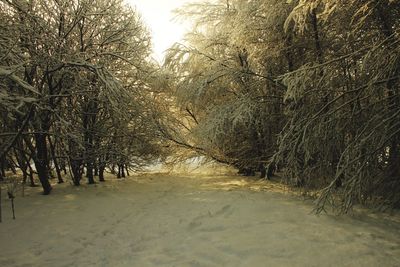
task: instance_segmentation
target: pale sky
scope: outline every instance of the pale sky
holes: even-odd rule
[[[182,39],[184,34],[189,27],[189,25],[184,26],[181,22],[173,21],[175,15],[171,12],[175,9],[182,6],[183,4],[196,1],[190,0],[125,0],[130,4],[136,7],[140,13],[145,23],[149,28],[151,32],[155,59],[161,62],[164,56],[164,51],[174,44]]]

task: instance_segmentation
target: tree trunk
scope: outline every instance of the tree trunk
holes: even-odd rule
[[[111,174],[116,175],[117,173],[115,169],[115,164],[112,164],[111,169]]]
[[[55,167],[58,180],[58,183],[62,183],[64,182],[61,175],[61,172],[55,152],[55,148],[54,144],[53,144],[50,136],[48,136],[48,140],[50,145],[50,150],[52,159]]]
[[[292,49],[292,33],[289,32],[285,37],[285,56],[287,61],[288,67],[288,71],[290,72],[294,70],[293,56]]]
[[[48,170],[47,148],[46,138],[46,134],[42,133],[38,133],[40,134],[35,134],[36,148],[36,157],[34,157],[34,160],[39,179],[43,188],[43,194],[48,195],[51,191],[52,187],[49,181]]]
[[[81,164],[81,160],[73,159],[70,158],[70,169],[72,173],[72,177],[73,183],[75,186],[79,186],[82,177]]]
[[[86,175],[88,179],[88,184],[95,184],[93,172],[94,168],[95,162],[94,164],[95,159],[94,154],[94,127],[96,120],[97,105],[95,99],[89,97],[86,102],[84,106],[83,113],[82,124],[84,131],[84,141],[85,153],[84,151],[87,172]]]
[[[26,161],[24,157],[24,151],[20,140],[17,144],[17,148],[14,148],[14,151],[18,165],[23,174],[23,184],[26,184],[26,182],[28,175],[27,171],[28,167],[26,163]]]
[[[266,169],[263,163],[260,163],[259,166],[260,174],[260,178],[265,178],[267,173],[266,170]]]
[[[123,164],[121,164],[121,177],[125,178],[126,177],[125,172],[125,165]]]
[[[8,157],[10,158],[6,159],[7,165],[10,170],[11,170],[14,175],[18,174],[17,173],[16,167],[17,167],[12,157]]]
[[[388,172],[388,176],[394,177],[397,181],[400,176],[400,162],[399,151],[400,135],[396,133],[392,138],[389,145]],[[382,31],[384,35],[388,40],[395,41],[395,31],[394,33],[395,24],[390,18],[390,7],[387,7],[386,4],[378,4],[376,8],[377,8],[377,13],[378,19],[381,23]],[[386,85],[387,89],[388,98],[387,105],[388,110],[390,110],[394,113],[396,112],[399,105],[400,105],[399,92],[398,93],[399,88],[398,84],[399,78],[389,80]],[[400,73],[400,60],[397,58],[397,64],[396,68],[392,71],[391,76],[394,77],[398,77]]]
[[[118,169],[117,178],[121,178],[121,166],[122,165],[118,164]]]
[[[6,175],[5,174],[4,158],[5,157],[1,157],[0,160],[0,181],[3,181]]]
[[[95,184],[93,173],[93,164],[92,162],[88,162],[87,165],[87,172],[88,184]]]
[[[276,169],[276,166],[275,161],[274,163],[273,161],[269,163],[266,171],[266,177],[269,181],[271,178],[274,174]]]
[[[94,176],[99,176],[99,170],[98,165],[95,161],[94,166]]]
[[[27,161],[27,165],[29,169],[29,170],[30,186],[32,187],[36,187],[36,184],[34,182],[34,172],[31,166],[29,161]]]
[[[67,175],[67,171],[66,164],[67,166],[66,160],[63,156],[62,158],[59,158],[58,162],[60,170],[61,171],[65,174],[63,175]]]
[[[99,163],[99,180],[100,182],[104,182],[105,181],[104,177],[105,165],[104,163]]]
[[[316,12],[316,8],[311,11],[311,19],[313,28],[313,32],[316,52],[317,56],[318,63],[321,64],[323,63],[323,52],[320,38],[319,33],[318,24],[318,20]]]

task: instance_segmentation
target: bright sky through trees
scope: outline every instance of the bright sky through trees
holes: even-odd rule
[[[174,20],[175,15],[173,14],[173,10],[189,2],[195,2],[190,0],[126,0],[132,5],[136,6],[145,23],[150,29],[152,37],[154,56],[158,61],[162,60],[164,55],[164,51],[176,42],[181,40],[185,31],[185,27],[181,22]]]

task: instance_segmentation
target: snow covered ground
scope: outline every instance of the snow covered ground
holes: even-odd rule
[[[316,216],[310,213],[313,206],[284,191],[276,184],[232,176],[178,176],[152,174],[121,180],[110,180],[103,184],[75,187],[68,184],[56,185],[51,195],[41,196],[39,188],[27,189],[25,196],[16,198],[16,221],[12,220],[8,200],[3,199],[3,221],[0,225],[0,267],[23,266],[178,266],[209,267],[218,266],[400,266],[400,226],[398,218],[367,213],[351,217],[347,216],[338,217],[327,215]]]

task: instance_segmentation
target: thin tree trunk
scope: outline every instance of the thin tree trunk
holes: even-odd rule
[[[79,186],[80,185],[80,181],[82,177],[81,164],[81,160],[74,159],[70,158],[70,169],[72,173],[72,179],[75,186]]]
[[[17,174],[17,170],[16,169],[17,165],[14,161],[12,157],[8,157],[8,160],[6,157],[6,161],[8,168],[9,169],[10,169],[15,176]]]
[[[28,168],[24,157],[23,155],[24,153],[22,145],[21,147],[21,142],[18,142],[17,144],[17,148],[14,148],[14,151],[19,168],[22,171],[23,175],[23,184],[25,184],[28,176],[27,169]]]
[[[98,166],[97,161],[95,161],[94,166],[94,176],[99,176],[99,170]]]
[[[391,140],[389,146],[389,156],[388,160],[389,172],[389,176],[396,177],[396,178],[400,177],[399,147],[400,139],[400,135],[396,134]],[[382,31],[385,37],[390,40],[394,41],[395,36],[394,31],[394,22],[390,20],[389,15],[387,11],[389,7],[383,6],[383,4],[377,4],[377,14],[380,21],[382,27]],[[388,99],[387,104],[388,110],[390,110],[394,113],[396,112],[399,105],[400,105],[399,94],[398,78],[392,79],[386,83],[387,89]],[[396,68],[392,71],[391,75],[394,77],[398,77],[400,73],[400,61],[398,58]]]
[[[126,177],[125,172],[125,166],[123,163],[121,166],[121,175],[124,179]]]
[[[38,176],[43,188],[43,193],[46,195],[50,193],[52,188],[50,182],[49,183],[48,164],[47,153],[46,134],[42,133],[38,133],[40,134],[35,134],[36,148],[36,157],[33,158],[35,163],[36,169],[38,173]]]
[[[87,165],[87,172],[88,184],[95,184],[93,173],[93,166],[92,162],[88,162]]]
[[[30,186],[32,187],[36,187],[36,184],[34,182],[34,172],[31,166],[29,161],[27,162],[29,170]]]
[[[105,180],[104,178],[105,164],[101,162],[99,164],[99,180],[100,182],[104,182]]]
[[[263,163],[259,163],[260,177],[261,178],[266,178],[266,173],[267,175],[266,169]]]
[[[122,165],[118,164],[118,169],[117,178],[121,178],[121,166]]]
[[[271,178],[274,174],[276,170],[276,163],[273,161],[269,163],[267,167],[266,173],[266,177],[269,181]]]
[[[50,151],[52,159],[53,160],[56,171],[57,176],[58,180],[58,183],[64,183],[63,178],[62,180],[61,172],[55,152],[55,147],[52,141],[50,136],[48,136],[48,140],[50,145]]]
[[[117,173],[115,169],[115,164],[112,164],[111,169],[111,173],[114,175],[118,174]]]
[[[316,8],[311,11],[311,18],[313,30],[315,46],[316,51],[317,55],[317,59],[319,64],[322,64],[324,60],[323,59],[323,52],[320,37],[319,35],[318,20],[316,12]]]
[[[285,55],[288,65],[288,71],[290,72],[294,70],[293,56],[292,49],[292,35],[291,33],[287,33],[287,34],[285,37]]]
[[[4,158],[5,157],[0,157],[0,181],[3,181],[6,175],[5,174]]]

